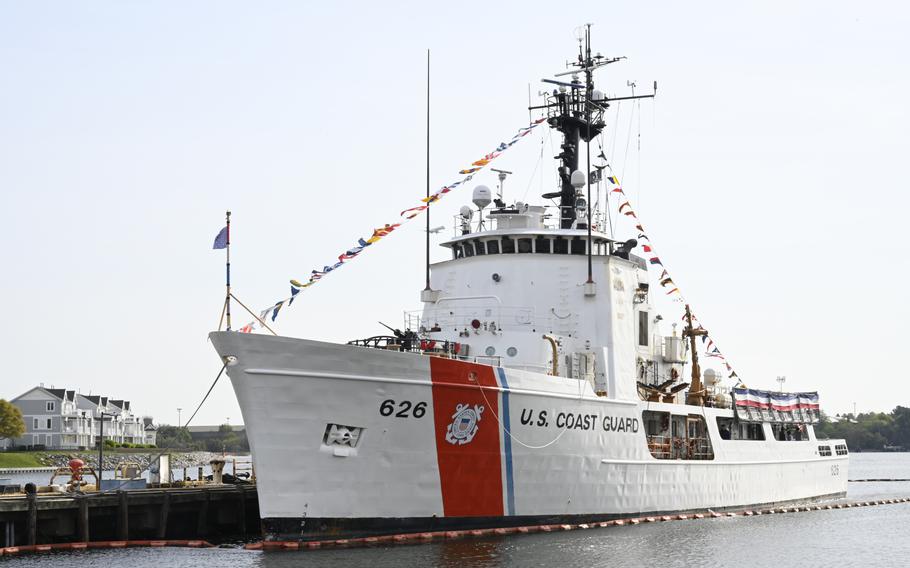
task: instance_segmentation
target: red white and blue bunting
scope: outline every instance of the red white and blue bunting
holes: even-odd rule
[[[820,418],[819,399],[817,392],[790,393],[734,388],[732,392],[736,415],[739,420],[749,422],[808,423],[818,423]]]

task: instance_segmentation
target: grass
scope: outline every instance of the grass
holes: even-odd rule
[[[39,460],[40,454],[36,452],[0,452],[0,468],[15,468],[38,467],[44,467],[44,464]]]

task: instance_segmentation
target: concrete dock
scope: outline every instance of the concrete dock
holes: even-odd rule
[[[123,541],[147,539],[199,539],[220,540],[259,535],[258,499],[255,485],[229,485],[215,484],[193,487],[144,489],[101,493],[12,495],[0,497],[0,547],[23,546],[56,543],[104,541],[114,540]]]

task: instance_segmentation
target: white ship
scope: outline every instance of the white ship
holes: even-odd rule
[[[603,112],[612,101],[594,88],[592,71],[614,60],[591,55],[589,44],[581,45],[571,82],[551,81],[558,86],[537,109],[563,137],[558,167],[560,186],[544,196],[553,205],[506,204],[481,185],[473,193],[476,210],[463,207],[459,234],[444,244],[451,258],[432,265],[430,284],[422,293],[423,311],[409,316],[410,330],[342,344],[236,332],[214,332],[209,337],[224,360],[243,414],[257,474],[260,510],[267,539],[310,540],[398,533],[606,520],[622,517],[800,503],[845,496],[848,458],[844,440],[817,440],[813,428],[819,413],[816,393],[786,393],[725,388],[720,372],[700,369],[697,356],[705,330],[693,322],[687,305],[681,333],[663,334],[653,302],[647,261],[633,254],[637,242],[613,240],[590,205],[591,180],[578,167],[586,143],[603,133]]]

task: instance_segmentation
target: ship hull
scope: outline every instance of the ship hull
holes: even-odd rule
[[[848,463],[846,455],[819,456],[818,445],[834,447],[834,441],[720,440],[715,417],[733,415],[727,410],[596,397],[588,382],[448,359],[296,339],[215,332],[210,336],[219,354],[229,358],[228,373],[240,404],[252,450],[265,537],[280,540],[308,540],[399,533],[598,521],[622,517],[811,502],[845,495]],[[712,460],[656,459],[649,451],[641,416],[645,408],[704,418],[712,440]]]
[[[517,527],[535,527],[545,525],[552,525],[594,523],[639,517],[643,515],[652,516],[705,514],[709,509],[702,508],[687,510],[643,511],[631,511],[623,513],[600,514],[475,517],[421,517],[399,518],[380,517],[368,518],[355,517],[329,518],[262,518],[262,530],[269,541],[308,541],[328,539],[343,539],[402,534],[465,530],[476,530]],[[717,514],[729,511],[755,510],[810,505],[846,497],[846,491],[807,498],[776,502],[746,504],[728,507],[709,508]]]

